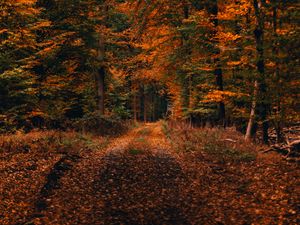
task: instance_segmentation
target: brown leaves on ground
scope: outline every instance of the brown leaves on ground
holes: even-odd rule
[[[300,185],[299,178],[299,165],[295,163],[290,163],[285,161],[278,155],[274,154],[270,155],[262,154],[255,150],[255,146],[243,140],[243,136],[234,130],[206,129],[195,129],[184,127],[175,127],[171,128],[167,125],[165,132],[169,138],[173,148],[177,150],[181,156],[180,158],[181,166],[189,180],[186,188],[183,193],[185,199],[190,199],[188,206],[185,210],[193,224],[215,224],[298,224],[299,220],[298,216],[299,210]]]
[[[35,216],[39,216],[39,212],[34,207],[39,200],[40,194],[47,182],[47,177],[51,172],[55,164],[59,161],[66,155],[71,156],[82,157],[95,149],[102,148],[106,143],[106,139],[98,137],[94,139],[88,136],[75,133],[66,133],[50,131],[48,132],[34,132],[27,135],[21,134],[6,136],[0,136],[0,224],[21,224]]]
[[[239,134],[230,130],[225,131],[209,129],[172,128],[166,124],[157,123],[139,126],[123,136],[111,140],[109,146],[104,138],[88,137],[77,134],[59,134],[53,133],[21,135],[17,137],[1,137],[0,145],[1,151],[1,178],[0,185],[1,197],[0,224],[6,224],[95,224],[240,224],[297,224],[299,205],[299,164],[285,162],[275,155],[262,155],[256,152],[255,146],[244,142]],[[44,194],[43,191],[49,182],[52,183]],[[37,203],[45,201],[43,207],[37,207]],[[77,156],[76,160],[72,160],[69,156]],[[33,140],[38,140],[36,147]],[[25,144],[27,150],[23,150]]]

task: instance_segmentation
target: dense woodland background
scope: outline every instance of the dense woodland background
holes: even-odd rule
[[[299,4],[293,0],[276,1],[272,0],[244,0],[238,1],[226,0],[222,1],[212,0],[176,0],[172,1],[156,0],[83,0],[1,0],[0,33],[0,132],[13,132],[21,129],[28,131],[34,128],[76,128],[99,121],[124,120],[131,119],[143,121],[155,121],[161,118],[187,121],[193,125],[202,126],[206,124],[227,126],[234,125],[250,139],[261,127],[263,141],[268,144],[268,128],[276,129],[277,141],[282,141],[282,127],[299,122],[299,60],[298,56],[299,44]]]

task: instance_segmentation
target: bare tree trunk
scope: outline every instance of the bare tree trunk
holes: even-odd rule
[[[135,122],[139,121],[138,120],[138,96],[139,92],[138,87],[136,83],[136,81],[134,81],[133,83],[132,81],[131,87],[133,95],[132,99],[132,103],[133,117]]]
[[[144,103],[145,105],[144,98],[144,85],[140,85],[139,88],[139,93],[140,105],[139,103],[140,107],[139,113],[140,115],[140,121],[144,121]]]
[[[279,6],[277,1],[273,1],[273,33],[274,37],[273,46],[273,54],[275,58],[275,69],[276,89],[276,117],[275,122],[276,138],[276,142],[279,143],[283,141],[282,127],[282,123],[281,108],[282,108],[281,103],[281,81],[279,63],[279,56],[278,58],[279,52],[278,42],[277,27],[278,24],[277,21],[278,12],[277,14],[278,6]]]
[[[153,101],[152,117],[152,121],[155,122],[156,121],[155,112],[156,109],[155,104],[155,98]]]
[[[105,71],[104,67],[100,67],[99,71],[98,69],[97,80],[97,87],[98,109],[101,115],[104,115],[105,111],[104,101],[104,97],[105,81],[104,82],[105,76]]]
[[[147,94],[145,90],[145,86],[143,86],[143,91],[144,95],[143,93],[144,99],[144,107],[143,111],[144,115],[144,122],[146,123],[148,118],[147,117],[147,112],[148,108],[147,103],[148,105],[147,98],[148,100],[147,95]]]
[[[96,76],[97,88],[97,95],[98,105],[98,109],[101,115],[104,115],[105,111],[104,101],[105,101],[104,97],[105,83],[105,75],[106,73],[104,65],[105,47],[104,37],[100,34],[99,36],[97,54],[97,59],[99,66]]]
[[[155,88],[155,84],[153,84],[152,89],[151,96],[152,94],[152,120],[153,122],[157,119],[155,117],[156,111],[155,113],[156,107],[155,108],[156,104],[155,106],[156,100],[156,95]]]
[[[134,93],[133,102],[133,106],[134,120],[136,122],[138,117],[137,112],[137,93],[138,95],[136,87],[134,87]]]
[[[219,91],[223,91],[224,90],[223,85],[223,73],[221,68],[219,64],[218,64],[216,69],[214,73],[216,77],[216,83]],[[224,102],[221,101],[219,104],[219,119],[222,123],[225,128],[226,124],[225,117],[226,117],[225,106]]]
[[[252,131],[255,119],[256,110],[257,104],[257,98],[258,88],[258,84],[257,80],[255,80],[254,85],[253,97],[252,102],[251,110],[249,119],[246,132],[245,139],[246,140],[250,140],[252,137]]]
[[[258,109],[261,121],[262,121],[263,139],[264,144],[268,144],[269,140],[268,133],[269,123],[267,117],[268,108],[267,101],[267,87],[265,75],[265,68],[264,47],[264,16],[261,8],[259,4],[258,5],[258,0],[253,0],[253,4],[255,12],[256,19],[257,21],[256,28],[254,32],[255,36],[257,53],[258,57],[257,62],[257,68],[259,75],[260,73],[259,82],[259,90],[260,100],[258,105]]]

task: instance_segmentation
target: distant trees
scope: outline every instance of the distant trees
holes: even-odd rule
[[[294,36],[298,31],[293,31],[291,19],[296,14],[292,1],[279,2],[253,1],[246,0],[240,1],[222,1],[208,0],[203,2],[191,1],[174,1],[171,8],[167,1],[151,1],[152,4],[140,3],[137,8],[142,12],[147,10],[147,25],[144,19],[142,24],[144,30],[142,38],[144,45],[151,44],[147,51],[151,51],[152,61],[148,61],[150,66],[147,71],[154,75],[163,77],[168,89],[169,97],[172,103],[172,117],[177,118],[185,118],[197,123],[208,121],[220,123],[235,123],[246,135],[246,139],[250,139],[256,132],[258,127],[262,127],[262,139],[264,143],[268,143],[268,130],[271,123],[276,129],[280,140],[280,128],[288,116],[284,115],[281,101],[291,100],[290,103],[296,103],[287,95],[285,100],[281,97],[283,83],[288,85],[287,78],[293,83],[298,82],[292,74],[285,72],[286,76],[280,77],[280,69],[288,65],[293,56],[284,55],[285,50],[284,45],[290,42],[286,39],[288,35]],[[293,91],[286,87],[285,91],[292,96]],[[289,105],[291,110],[289,115],[294,115],[293,110],[295,106]],[[210,74],[214,73],[215,81]],[[283,27],[283,21],[286,21],[285,27]]]

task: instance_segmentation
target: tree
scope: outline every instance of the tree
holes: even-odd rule
[[[219,10],[218,1],[216,0],[212,0],[214,1],[208,1],[208,3],[207,10],[210,15],[211,13],[211,21],[213,24],[213,30],[212,39],[217,39],[216,37],[215,37],[218,31],[219,21],[218,16]],[[215,53],[216,55],[214,59],[215,68],[214,70],[214,74],[216,78],[216,84],[219,91],[223,91],[224,90],[223,85],[223,74],[220,62],[219,53],[220,55],[220,49],[217,47],[215,47]],[[218,118],[223,124],[225,127],[225,105],[223,101],[219,101],[219,113]],[[213,41],[217,46],[218,44],[218,40],[217,41]]]
[[[260,99],[258,107],[259,113],[260,118],[262,122],[263,134],[263,141],[266,145],[268,142],[268,131],[269,125],[267,115],[268,110],[267,97],[267,88],[265,71],[265,67],[264,44],[264,13],[261,7],[258,2],[258,0],[254,0],[253,3],[253,7],[255,12],[256,22],[256,28],[254,31],[255,38],[256,42],[257,56],[257,70],[260,76],[259,79],[259,83],[258,81]]]
[[[44,75],[44,89],[50,89],[49,81],[55,82],[55,89],[48,90],[48,98],[46,95],[46,102],[54,99],[53,106],[64,109],[63,115],[76,115],[80,117],[84,114],[93,111],[97,109],[100,115],[104,115],[106,102],[105,98],[106,84],[109,79],[110,72],[110,68],[115,66],[115,62],[120,58],[116,50],[122,53],[118,38],[122,38],[122,32],[128,28],[128,22],[123,13],[118,11],[118,4],[113,1],[97,1],[93,0],[85,1],[66,0],[58,1],[48,1],[40,0],[38,4],[46,9],[44,12],[43,17],[51,21],[53,25],[47,32],[48,35],[41,37],[52,42],[55,47],[51,53],[46,54],[43,60],[43,71],[50,74]],[[63,99],[59,104],[63,104],[62,107],[56,104],[58,99]],[[65,101],[68,99],[73,99],[73,101]],[[64,92],[68,87],[68,93]],[[76,89],[73,85],[77,85]]]

